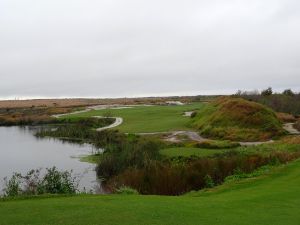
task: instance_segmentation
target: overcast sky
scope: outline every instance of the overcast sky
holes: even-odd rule
[[[182,95],[232,93],[239,89],[260,89],[270,86],[279,91],[288,87],[300,92],[300,0],[294,0],[140,0],[5,0],[0,0],[0,98],[53,97],[103,97],[163,95]]]

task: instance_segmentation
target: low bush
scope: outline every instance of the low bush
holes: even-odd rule
[[[29,171],[25,176],[19,173],[14,173],[10,179],[4,177],[5,185],[3,191],[5,197],[12,197],[28,195],[56,194],[75,194],[78,190],[78,179],[72,175],[72,171],[58,171],[56,167],[51,168],[46,168],[46,172],[41,176],[41,169],[33,170]]]
[[[135,195],[139,194],[137,190],[131,188],[129,187],[123,186],[121,187],[117,189],[116,189],[115,193],[125,195]]]

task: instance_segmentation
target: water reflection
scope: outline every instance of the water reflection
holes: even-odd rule
[[[73,170],[74,175],[78,176],[80,180],[79,186],[81,190],[96,190],[101,192],[102,190],[99,180],[96,180],[95,165],[79,161],[80,156],[94,153],[100,151],[89,144],[73,143],[52,138],[38,138],[33,135],[39,129],[46,128],[44,127],[0,127],[0,191],[3,187],[3,178],[7,176],[10,177],[15,172],[19,172],[23,174],[27,173],[31,169],[43,168],[56,166],[60,170]]]

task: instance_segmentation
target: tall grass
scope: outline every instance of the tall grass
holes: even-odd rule
[[[210,158],[199,158],[186,163],[176,163],[178,164],[155,161],[153,161],[144,168],[129,168],[119,175],[112,178],[108,181],[107,185],[110,190],[115,190],[122,186],[128,186],[135,189],[142,194],[175,195],[180,195],[193,190],[198,190],[220,184],[224,182],[225,178],[236,173],[250,173],[262,166],[267,165],[272,165],[285,163],[300,157],[300,151],[291,153],[287,152],[274,152],[269,155],[236,155],[228,157]]]

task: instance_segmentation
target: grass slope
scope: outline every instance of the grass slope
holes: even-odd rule
[[[202,108],[203,103],[195,103],[187,105],[179,106],[137,106],[132,108],[116,109],[95,110],[84,113],[71,115],[66,116],[61,118],[74,118],[83,117],[100,116],[104,116],[108,115],[118,117],[122,117],[124,121],[123,124],[116,128],[122,131],[129,133],[155,132],[159,132],[179,130],[184,130],[188,129],[187,124],[188,126],[190,118],[182,116],[185,111],[189,111],[196,110]]]
[[[12,200],[0,202],[0,225],[39,224],[50,225],[54,224],[59,225],[77,225],[81,224],[90,225],[95,224],[116,225],[120,224],[125,225],[190,225],[200,224],[229,225],[298,225],[300,220],[300,197],[299,193],[300,189],[300,161],[296,161],[279,169],[267,176],[254,179],[245,180],[237,183],[227,184],[221,186],[208,192],[199,192],[193,193],[187,196],[176,197],[125,195],[88,196],[66,197],[60,197],[40,199]]]
[[[263,141],[279,135],[283,134],[282,126],[275,113],[270,109],[260,104],[242,99],[238,98],[223,97],[212,103],[205,106],[194,119],[192,125],[201,130],[202,134],[214,138],[227,139],[237,141]]]

